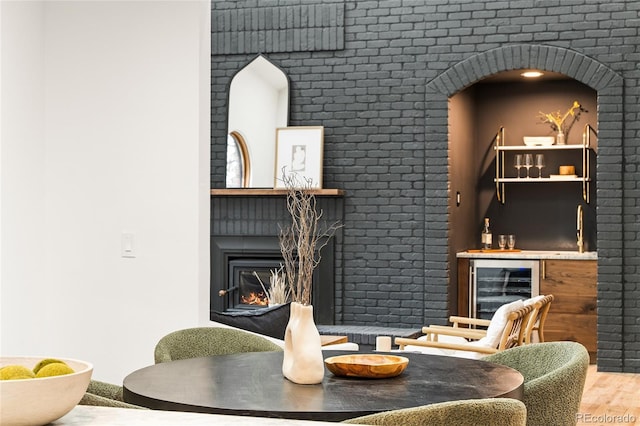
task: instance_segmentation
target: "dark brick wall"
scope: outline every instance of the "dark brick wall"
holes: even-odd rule
[[[242,53],[255,53],[313,51],[342,49],[344,45],[344,7],[342,2],[310,4],[278,5],[275,1],[273,6],[265,5],[265,1],[258,7],[250,7],[246,5],[242,8],[221,9],[212,16],[212,38],[211,48],[213,54]]]
[[[368,1],[212,1],[214,26],[217,16],[259,8],[302,8],[327,4],[343,12],[343,44],[327,44],[321,49],[270,50],[269,59],[284,70],[291,80],[291,125],[325,125],[324,187],[345,189],[341,296],[343,300],[340,323],[391,326],[414,326],[441,321],[447,315],[448,251],[448,96],[495,72],[532,66],[560,72],[578,80],[598,91],[597,221],[598,225],[598,365],[603,370],[640,372],[640,230],[639,119],[640,1],[549,0],[519,1],[372,0]],[[224,187],[227,92],[232,76],[260,51],[234,49],[229,40],[222,53],[212,55],[212,187]],[[317,34],[282,22],[285,27],[307,39]],[[338,21],[325,23],[340,34]],[[308,39],[306,46],[318,46]]]

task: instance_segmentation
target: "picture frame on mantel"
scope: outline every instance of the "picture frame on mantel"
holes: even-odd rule
[[[293,127],[276,128],[276,158],[274,188],[286,188],[283,178],[295,173],[301,181],[309,180],[311,188],[322,189],[323,148],[324,138],[324,126],[293,126]]]

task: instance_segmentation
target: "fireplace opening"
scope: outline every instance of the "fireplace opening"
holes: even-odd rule
[[[283,262],[282,258],[241,258],[237,259],[230,259],[228,263],[229,270],[228,274],[229,280],[227,289],[220,292],[228,297],[228,311],[254,309],[268,306],[269,302],[268,297],[268,293],[270,286],[271,271],[279,269]]]

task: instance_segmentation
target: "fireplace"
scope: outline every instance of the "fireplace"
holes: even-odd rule
[[[224,236],[211,238],[211,274],[210,311],[227,312],[255,309],[267,306],[264,291],[254,272],[258,275],[268,291],[270,271],[279,268],[283,261],[280,251],[278,238],[267,236]],[[319,265],[314,272],[313,281],[312,301],[316,323],[329,325],[334,323],[334,246],[332,238],[322,250],[322,257]]]

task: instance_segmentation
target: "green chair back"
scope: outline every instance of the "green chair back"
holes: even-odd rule
[[[527,408],[527,426],[551,426],[576,425],[576,418],[580,405],[589,362],[589,354],[585,347],[577,342],[559,342],[535,343],[514,348],[484,357],[483,360],[511,367],[519,371],[524,377],[524,396],[523,401]]]
[[[526,426],[526,409],[524,404],[519,400],[507,398],[491,398],[489,399],[479,399],[452,401],[427,405],[413,408],[401,409],[373,414],[343,421],[342,423],[355,424],[389,426],[453,426],[472,426],[485,425]]]
[[[98,406],[118,408],[143,409],[147,408],[135,405],[98,395],[86,392],[79,403],[79,405]]]
[[[217,327],[199,327],[175,331],[161,338],[157,344],[154,353],[155,363],[191,358],[249,352],[282,351],[281,347],[265,338],[241,330]]]
[[[79,405],[100,406],[122,408],[144,409],[144,407],[142,407],[124,402],[123,395],[123,387],[118,385],[113,384],[96,380],[91,380],[89,384],[86,392],[79,403]]]

